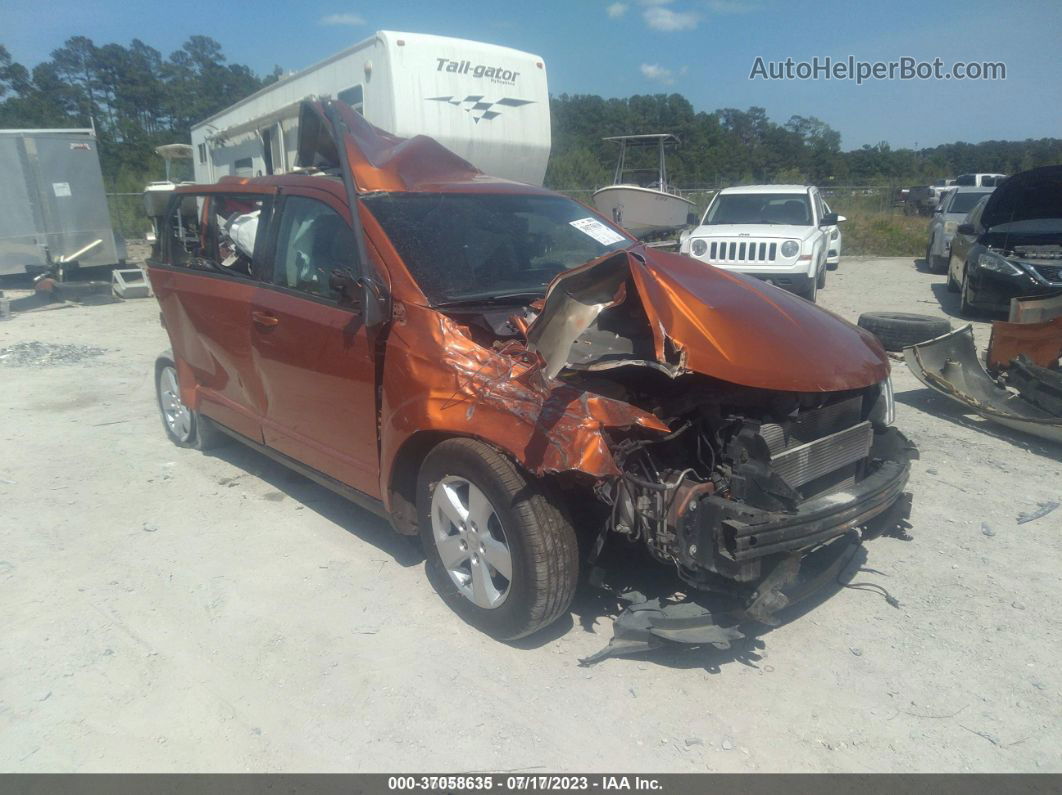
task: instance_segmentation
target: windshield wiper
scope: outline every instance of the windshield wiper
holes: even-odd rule
[[[520,292],[489,294],[477,297],[469,297],[434,303],[434,307],[445,308],[464,306],[510,304],[524,304],[544,297],[544,291],[522,291]]]

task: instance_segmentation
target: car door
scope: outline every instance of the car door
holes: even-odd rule
[[[163,233],[160,258],[150,263],[150,277],[172,345],[184,402],[203,414],[255,441],[262,441],[258,384],[251,353],[251,303],[257,283],[253,268],[258,224],[267,223],[272,207],[272,189],[262,192],[183,194],[171,201]]]
[[[810,189],[810,197],[814,215],[813,222],[818,238],[818,243],[819,261],[816,266],[825,268],[825,261],[828,257],[829,227],[819,225],[825,213],[823,201],[820,194],[817,189]]]
[[[987,194],[975,206],[966,217],[962,223],[972,225],[978,233],[972,236],[956,232],[951,241],[949,261],[949,274],[956,284],[961,284],[966,263],[970,250],[976,241],[981,230],[980,221],[982,212],[987,199]]]
[[[831,259],[839,258],[842,250],[842,234],[839,224],[834,224],[823,228],[826,233],[828,250],[827,257]],[[824,214],[832,214],[832,211],[825,199],[822,200]]]
[[[263,388],[263,430],[266,445],[372,497],[380,498],[375,397],[375,364],[360,309],[329,284],[334,270],[344,271],[352,279],[357,278],[355,242],[345,202],[330,191],[307,189],[282,191],[273,221],[269,277],[258,291],[252,305],[252,341],[255,363]]]

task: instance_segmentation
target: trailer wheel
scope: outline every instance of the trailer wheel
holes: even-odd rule
[[[951,324],[945,319],[929,316],[906,313],[881,313],[863,313],[858,320],[858,325],[875,335],[887,351],[900,351],[904,348],[951,332]]]

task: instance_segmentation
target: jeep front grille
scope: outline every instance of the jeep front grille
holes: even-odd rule
[[[724,263],[770,263],[776,259],[777,244],[772,242],[744,240],[724,241],[712,241],[709,245],[708,255],[711,262]]]

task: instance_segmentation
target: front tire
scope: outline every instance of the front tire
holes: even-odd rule
[[[430,579],[445,602],[469,624],[500,640],[512,640],[527,636],[554,622],[568,610],[578,581],[578,550],[575,532],[556,501],[542,484],[523,475],[512,461],[487,444],[471,439],[448,439],[431,450],[419,472],[417,492],[418,523]]]
[[[978,313],[970,300],[970,289],[968,275],[969,266],[964,267],[960,291],[960,304],[959,313],[964,317],[975,317]]]
[[[819,282],[819,278],[810,278],[804,290],[800,293],[802,297],[811,302],[816,304]]]

